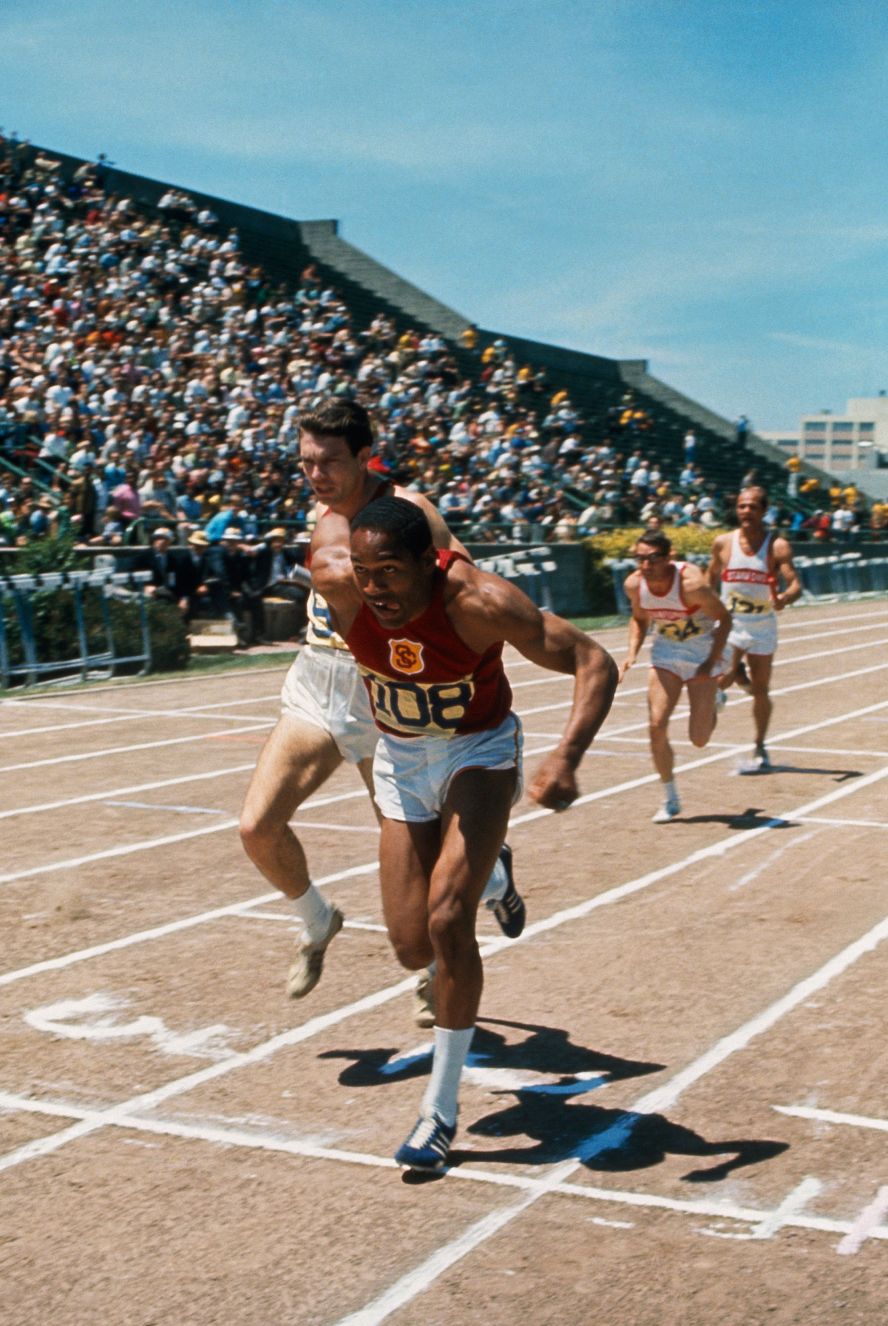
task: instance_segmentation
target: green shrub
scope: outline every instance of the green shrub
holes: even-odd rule
[[[148,618],[151,643],[151,672],[182,670],[188,666],[190,655],[190,643],[185,623],[179,610],[175,604],[150,600]],[[136,611],[136,631],[138,631],[138,615],[136,605],[131,605]]]
[[[33,575],[91,567],[91,558],[86,554],[74,551],[74,539],[69,535],[61,534],[56,536],[32,540],[16,553],[14,561],[10,561],[5,568],[7,574],[22,574]]]
[[[725,531],[721,529],[707,529],[689,525],[678,527],[665,527],[664,532],[671,541],[675,557],[682,557],[692,553],[706,554],[710,552],[714,538]],[[644,531],[642,527],[627,527],[596,534],[587,540],[602,558],[619,559],[627,557],[637,540]]]
[[[593,615],[608,615],[616,612],[616,601],[612,574],[605,560],[606,554],[597,544],[597,539],[590,538],[583,541],[587,552],[585,597],[586,611]]]

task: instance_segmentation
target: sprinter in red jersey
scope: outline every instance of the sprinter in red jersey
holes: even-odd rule
[[[575,770],[609,710],[616,684],[616,667],[609,655],[568,621],[540,611],[519,589],[450,552],[437,553],[424,513],[402,498],[384,497],[367,505],[351,522],[351,583],[329,565],[316,583],[332,611],[334,626],[357,658],[381,734],[373,769],[377,803],[382,813],[380,860],[383,906],[390,939],[403,966],[416,970],[435,960],[435,1045],[431,1077],[418,1122],[394,1158],[412,1169],[438,1169],[445,1165],[456,1127],[459,1080],[472,1038],[482,987],[482,966],[474,932],[478,901],[505,837],[510,808],[521,793],[521,731],[500,657],[506,641],[539,666],[575,676],[573,705],[561,742],[539,763],[529,795],[544,807],[563,811],[579,796]]]
[[[351,653],[332,629],[327,608],[313,581],[308,599],[308,636],[287,674],[281,694],[282,712],[261,753],[245,799],[240,825],[243,847],[256,866],[289,900],[302,928],[287,978],[287,994],[296,1000],[309,994],[321,976],[326,950],[344,924],[343,912],[312,883],[305,853],[290,823],[296,811],[332,774],[343,761],[356,765],[372,796],[372,762],[378,736],[366,694]],[[338,564],[349,583],[352,579],[349,557],[349,521],[364,505],[390,493],[404,496],[425,511],[436,546],[465,551],[428,500],[379,478],[369,467],[374,438],[368,411],[357,402],[334,396],[300,417],[300,464],[320,508],[311,544],[311,565]],[[511,849],[504,843],[485,889],[484,899],[507,938],[518,937],[524,924],[523,906],[514,885]],[[414,997],[414,1016],[419,1027],[433,1026],[433,973],[420,973]]]

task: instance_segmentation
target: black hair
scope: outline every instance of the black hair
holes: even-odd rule
[[[370,417],[364,406],[350,399],[334,397],[326,399],[314,408],[302,414],[298,420],[299,429],[317,436],[341,437],[355,457],[364,447],[373,447],[374,439]]]
[[[394,542],[418,560],[432,545],[432,534],[427,517],[418,505],[403,498],[385,495],[369,502],[350,522],[352,534],[362,528],[390,534]]]
[[[658,552],[666,556],[671,552],[672,545],[670,540],[666,534],[662,531],[657,529],[650,529],[643,532],[636,540],[636,545],[643,544],[653,548]]]

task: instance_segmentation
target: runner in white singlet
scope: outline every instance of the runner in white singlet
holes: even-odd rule
[[[752,694],[755,735],[755,749],[752,763],[742,767],[741,772],[769,772],[771,767],[765,741],[772,711],[769,691],[773,656],[777,647],[777,613],[797,599],[802,593],[789,542],[765,527],[764,516],[768,503],[764,488],[754,487],[741,490],[736,505],[739,529],[715,538],[709,570],[710,586],[716,591],[720,584],[722,597],[732,614],[733,623],[728,642],[733,648],[733,659],[725,684],[735,681]]]
[[[691,564],[672,561],[669,537],[660,531],[646,531],[638,540],[634,552],[637,568],[627,579],[624,585],[632,606],[628,651],[620,669],[620,682],[635,662],[650,625],[655,629],[648,689],[651,753],[663,786],[664,803],[654,817],[654,823],[666,823],[676,818],[682,808],[673,776],[674,756],[668,737],[669,720],[685,685],[690,706],[688,736],[693,745],[704,748],[715,730],[718,708],[724,697],[719,685],[728,665],[722,655],[731,623],[730,613],[708,586],[702,572]]]

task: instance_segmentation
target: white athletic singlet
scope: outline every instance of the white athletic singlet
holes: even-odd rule
[[[347,651],[347,645],[335,631],[332,625],[329,608],[323,597],[313,589],[309,593],[307,601],[307,618],[306,643],[319,648],[332,648]]]
[[[685,604],[681,592],[681,572],[688,563],[676,562],[673,567],[672,583],[664,594],[656,594],[649,587],[643,575],[640,577],[639,598],[639,607],[653,622],[658,635],[675,642],[682,642],[711,632],[714,626],[714,620],[703,612]]]
[[[753,554],[744,553],[740,544],[740,531],[736,530],[732,534],[728,564],[721,574],[723,600],[733,615],[761,615],[774,613],[772,592],[775,581],[769,565],[769,553],[772,537],[769,531],[757,552]]]

